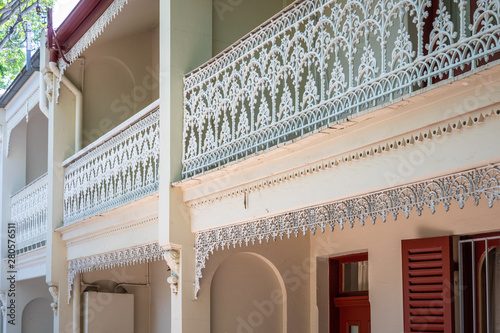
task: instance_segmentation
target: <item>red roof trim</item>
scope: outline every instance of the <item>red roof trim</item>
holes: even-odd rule
[[[67,51],[71,49],[106,10],[114,0],[81,0],[72,11],[56,31],[57,37],[63,51]]]

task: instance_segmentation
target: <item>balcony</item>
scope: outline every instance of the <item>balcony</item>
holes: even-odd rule
[[[305,0],[296,2],[252,32],[212,60],[184,77],[183,179],[188,178],[315,132],[340,120],[353,117],[362,112],[404,97],[417,90],[430,87],[468,71],[473,70],[491,60],[500,49],[500,8],[496,1],[463,1],[425,0],[349,1]]]
[[[15,194],[11,196],[11,221],[16,225],[16,248],[18,254],[30,251],[45,245],[47,233],[47,211],[48,203],[47,198],[48,180],[47,173],[23,188]]]
[[[129,203],[158,191],[159,135],[159,101],[156,101],[64,162],[65,171],[64,192],[64,225],[68,225]]]

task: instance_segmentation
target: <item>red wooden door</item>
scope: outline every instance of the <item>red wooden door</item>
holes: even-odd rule
[[[370,305],[368,300],[368,296],[349,296],[347,297],[338,297],[334,299],[335,306],[339,308],[339,333],[370,333]]]

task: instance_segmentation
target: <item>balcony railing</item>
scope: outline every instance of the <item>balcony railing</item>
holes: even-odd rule
[[[489,60],[500,48],[500,7],[495,0],[450,1],[438,0],[307,0],[297,2],[252,32],[216,58],[185,76],[184,85],[183,177],[187,178],[315,131],[336,121],[410,93],[415,90],[475,68]]]
[[[75,222],[123,205],[158,191],[159,135],[159,101],[152,104],[75,155],[64,162],[65,169],[64,200],[64,224],[68,225]]]
[[[26,186],[15,194],[11,196],[11,221],[16,225],[16,244],[17,252],[21,253],[29,251],[45,245],[47,233],[47,209],[48,205],[47,196],[48,181],[47,173]]]

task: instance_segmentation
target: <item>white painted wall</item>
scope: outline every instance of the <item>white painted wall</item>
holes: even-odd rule
[[[150,320],[151,333],[157,333],[168,332],[171,324],[171,294],[170,285],[166,282],[168,277],[170,276],[170,271],[165,261],[157,261],[150,264],[151,277],[150,282],[150,295],[151,299]]]
[[[49,333],[53,332],[53,314],[51,306],[51,300],[47,298],[36,298],[28,303],[24,309],[22,317],[22,333]]]
[[[44,276],[27,280],[17,281],[16,288],[16,304],[17,308],[16,315],[16,326],[7,324],[7,333],[44,333],[53,332],[53,313],[50,305],[52,298],[49,293],[47,283],[46,285]]]
[[[2,164],[2,188],[1,186],[2,196],[1,209],[0,209],[2,221],[1,226],[1,232],[0,253],[2,258],[6,258],[8,249],[7,244],[7,225],[10,221],[10,201],[11,195],[18,191],[25,185],[26,169],[26,122],[22,121],[12,131],[10,137],[10,149],[9,156],[5,156],[6,151],[7,135],[7,131],[3,131],[3,155],[1,160]],[[6,279],[1,279],[0,283],[1,289],[5,290],[8,285]],[[2,272],[4,277],[5,272]]]

